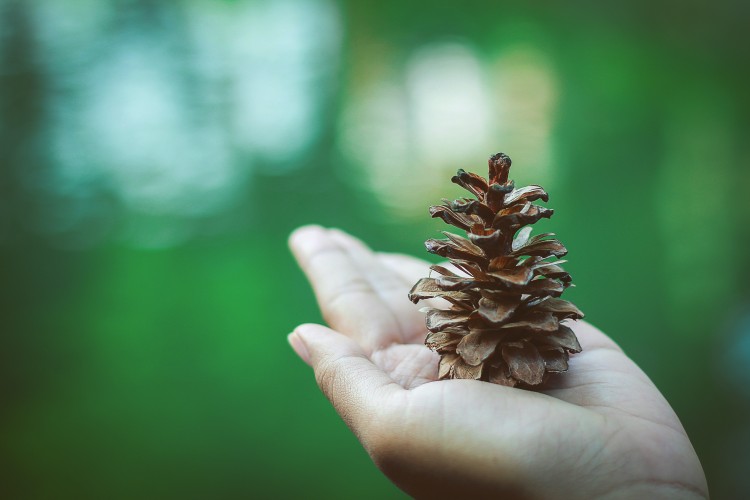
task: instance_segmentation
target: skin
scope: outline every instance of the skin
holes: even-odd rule
[[[339,230],[306,225],[290,236],[290,247],[312,285],[328,327],[311,324],[299,325],[288,339],[299,356],[313,368],[318,385],[385,475],[407,493],[418,498],[455,498],[688,499],[709,497],[701,464],[675,412],[646,375],[608,336],[584,321],[571,322],[584,351],[571,357],[567,373],[552,375],[540,390],[530,391],[471,380],[436,381],[438,356],[422,344],[426,334],[423,314],[405,296],[417,279],[427,276],[429,263],[409,256],[373,252],[360,241]]]

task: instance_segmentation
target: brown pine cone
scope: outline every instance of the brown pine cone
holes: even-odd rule
[[[567,371],[569,354],[582,351],[573,331],[561,321],[581,319],[584,315],[573,303],[558,298],[571,283],[571,277],[560,265],[563,261],[552,261],[567,254],[565,247],[549,233],[531,236],[531,224],[551,216],[554,211],[532,203],[537,200],[548,201],[548,194],[539,186],[533,185],[517,189],[508,178],[511,161],[507,155],[499,153],[489,158],[489,181],[478,175],[460,170],[451,180],[473,194],[476,199],[462,198],[431,207],[429,214],[467,232],[467,238],[444,231],[446,240],[428,239],[425,244],[428,251],[449,259],[459,273],[438,265],[430,266],[439,276],[420,279],[409,292],[409,299],[416,303],[420,300],[439,297],[451,303],[450,309],[427,308],[426,322],[429,333],[424,343],[440,354],[439,379],[459,378],[483,380],[508,386],[520,383],[532,386],[541,384],[549,372]]]

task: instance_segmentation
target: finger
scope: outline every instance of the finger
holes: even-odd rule
[[[408,300],[408,292],[415,283],[407,281],[389,266],[385,265],[371,249],[360,240],[338,229],[329,229],[330,235],[346,252],[366,278],[374,292],[378,295],[382,307],[390,312],[398,323],[403,343],[422,341],[426,333],[424,314],[419,312],[420,307]]]
[[[342,418],[367,448],[367,442],[371,437],[369,430],[371,425],[386,408],[390,399],[403,390],[384,372],[369,360],[358,344],[353,340],[342,334],[319,325],[307,324],[297,327],[290,337],[290,342],[295,349],[313,368],[318,385]],[[305,351],[300,354],[299,349]]]
[[[296,258],[312,285],[323,315],[327,323],[337,330],[357,340],[368,353],[374,350],[396,342],[403,342],[401,326],[393,312],[386,307],[364,272],[337,239],[333,238],[331,232],[319,226],[306,226],[295,231],[290,238],[290,246]]]

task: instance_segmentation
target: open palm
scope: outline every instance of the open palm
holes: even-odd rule
[[[423,345],[426,332],[423,315],[406,297],[411,286],[430,271],[428,262],[402,255],[375,253],[351,236],[337,230],[311,226],[298,229],[290,239],[292,250],[313,286],[323,314],[331,329],[316,325],[300,325],[290,337],[293,348],[313,367],[320,387],[384,473],[406,492],[417,497],[601,498],[708,498],[706,483],[698,458],[675,413],[646,375],[604,334],[585,322],[570,322],[584,350],[571,358],[569,372],[553,375],[540,391],[530,391],[471,380],[436,381],[438,356]]]

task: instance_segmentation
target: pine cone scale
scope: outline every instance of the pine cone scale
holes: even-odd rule
[[[471,332],[460,340],[456,347],[456,351],[468,365],[476,366],[482,363],[493,354],[498,344],[503,339],[498,335],[489,335],[482,332]]]
[[[509,366],[510,374],[519,381],[533,386],[541,383],[546,369],[544,359],[534,345],[530,343],[510,343],[503,346],[502,351],[502,357]]]
[[[511,299],[503,301],[495,301],[491,299],[483,297],[478,302],[479,307],[478,310],[479,314],[485,321],[491,325],[499,326],[509,321],[516,309],[521,303],[520,297],[516,300]]]

